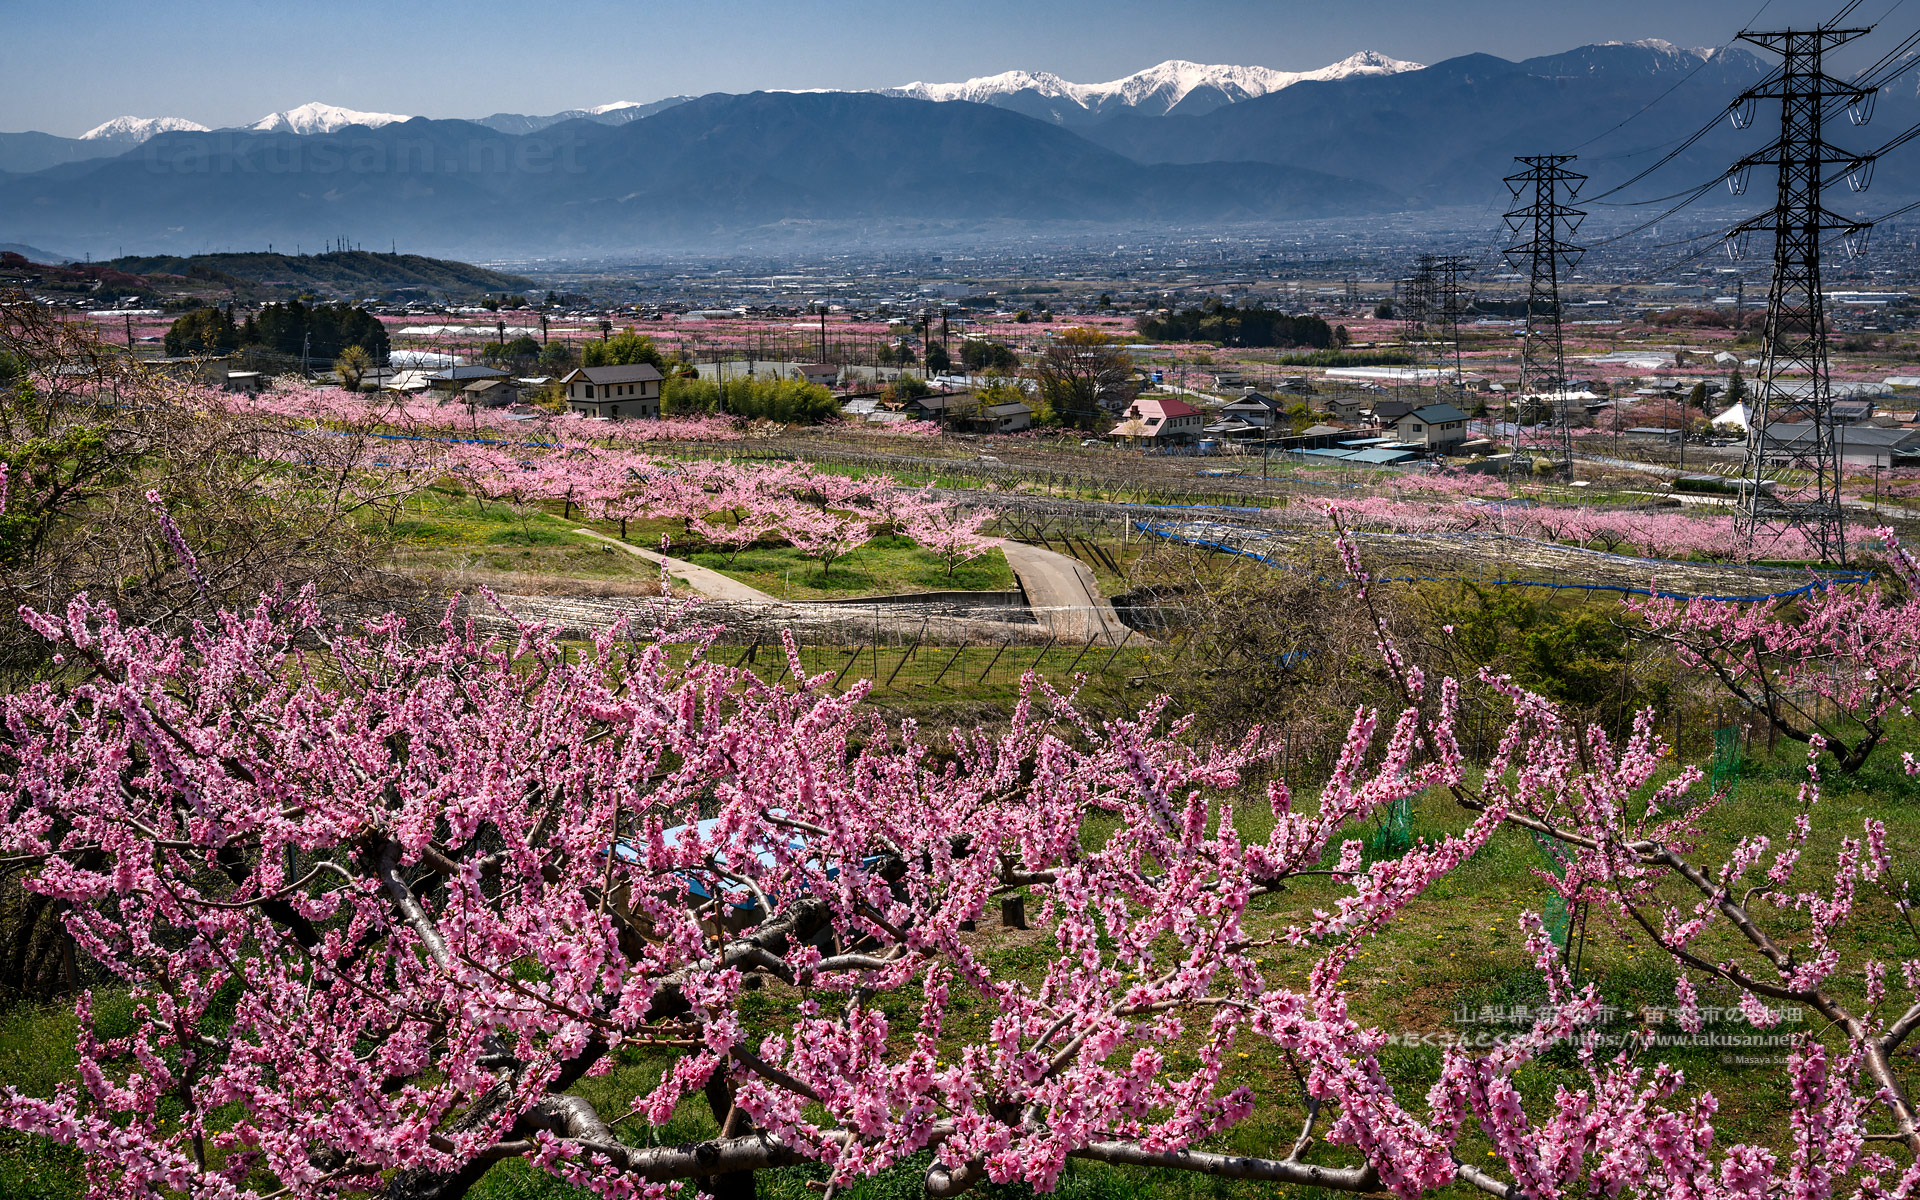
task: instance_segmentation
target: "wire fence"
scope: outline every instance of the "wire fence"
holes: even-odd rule
[[[1372,577],[1385,582],[1478,582],[1493,586],[1519,586],[1647,596],[1653,594],[1741,602],[1781,599],[1832,586],[1863,583],[1873,578],[1870,571],[1801,569],[1639,558],[1500,533],[1476,532],[1422,534],[1357,531],[1346,535],[1358,545]],[[1328,571],[1329,534],[1269,526],[1259,527],[1207,519],[1133,523],[1139,535],[1249,559],[1280,568]]]
[[[1028,607],[1013,592],[985,601],[950,599],[796,603],[671,602],[649,597],[616,599],[499,595],[500,610],[474,605],[468,611],[478,620],[504,627],[515,620],[544,622],[566,637],[586,640],[622,621],[633,633],[687,647],[704,644],[710,660],[753,670],[769,683],[790,678],[794,672],[785,647],[790,639],[806,676],[830,675],[837,690],[860,678],[871,679],[876,693],[955,697],[1011,692],[1030,671],[1059,687],[1070,686],[1079,674],[1132,678],[1148,671],[1155,655],[1178,654],[1178,647],[1141,629],[1173,630],[1188,640],[1197,624],[1195,614],[1174,603],[1125,612],[1132,626],[1115,626],[1113,609],[1102,606]]]

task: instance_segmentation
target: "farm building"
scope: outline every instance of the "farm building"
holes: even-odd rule
[[[662,374],[649,363],[625,365],[576,368],[562,378],[569,411],[589,416],[617,419],[638,419],[657,418],[660,414]]]

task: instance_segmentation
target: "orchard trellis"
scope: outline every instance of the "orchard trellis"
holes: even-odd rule
[[[986,1179],[1052,1187],[1069,1158],[1413,1197],[1458,1184],[1496,1195],[1622,1194],[1720,1199],[1908,1196],[1920,1181],[1920,1144],[1903,1051],[1920,1023],[1920,978],[1851,949],[1849,923],[1905,902],[1895,852],[1872,817],[1832,855],[1811,852],[1820,786],[1810,778],[1795,828],[1743,838],[1720,863],[1688,851],[1710,806],[1697,768],[1674,770],[1647,716],[1620,742],[1497,678],[1513,715],[1481,773],[1466,770],[1456,685],[1409,667],[1378,620],[1382,662],[1404,697],[1397,717],[1361,709],[1315,806],[1270,783],[1271,834],[1243,841],[1232,818],[1236,782],[1272,751],[1256,733],[1233,745],[1197,745],[1157,700],[1132,717],[1094,723],[1068,697],[1035,683],[1004,731],[955,734],[940,759],[910,725],[888,731],[798,664],[778,687],[702,652],[677,666],[658,640],[610,631],[577,656],[532,626],[496,643],[453,620],[419,638],[391,619],[343,629],[303,598],[270,598],[182,639],[131,628],[82,599],[62,614],[24,614],[75,671],[5,699],[3,853],[65,904],[77,942],[135,993],[132,1032],[100,1041],[82,1001],[81,1071],[54,1096],[0,1098],[0,1122],[82,1148],[96,1194],[460,1196],[492,1164],[513,1157],[609,1196],[666,1195],[677,1180],[716,1190],[758,1169],[817,1160],[834,1188],[928,1151],[927,1192],[951,1197]],[[1552,839],[1568,859],[1555,891],[1624,920],[1679,971],[1675,1019],[1699,1030],[1703,983],[1729,990],[1752,1025],[1773,1029],[1797,1005],[1820,1020],[1791,1039],[1789,1134],[1778,1149],[1714,1137],[1714,1104],[1634,1042],[1615,1054],[1589,1038],[1603,1000],[1571,978],[1536,914],[1520,917],[1551,1002],[1518,1037],[1486,1053],[1449,1046],[1423,1103],[1400,1094],[1380,1062],[1387,1034],[1351,1016],[1346,985],[1357,954],[1505,825]],[[1276,1100],[1234,1080],[1238,1046],[1294,1064],[1302,1127],[1265,1150],[1228,1156],[1201,1148]],[[1371,865],[1342,833],[1429,789],[1458,801],[1458,830]],[[966,931],[998,898],[1025,895],[1051,944],[1037,977],[995,969]],[[658,1085],[625,1113],[599,1112],[573,1086],[633,1052],[666,1060]],[[1265,934],[1248,922],[1256,898],[1321,881],[1329,901]],[[703,1091],[720,1129],[697,1145],[636,1145]],[[1552,1097],[1528,1098],[1516,1076],[1559,1045],[1577,1064]],[[770,1024],[744,1000],[752,979],[803,1000],[795,1015]],[[1372,579],[1347,540],[1340,557],[1357,602],[1371,608]],[[961,1020],[960,996],[989,1006],[984,1028]]]

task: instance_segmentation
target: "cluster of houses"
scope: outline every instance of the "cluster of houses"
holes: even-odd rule
[[[893,411],[908,419],[933,422],[946,429],[962,432],[998,434],[1019,432],[1031,428],[1035,409],[1020,401],[991,401],[969,391],[930,394],[906,399],[893,406]],[[871,421],[885,421],[889,410],[879,400],[867,398],[849,401],[842,412]]]
[[[1316,410],[1327,421],[1295,432],[1287,401],[1250,389],[1209,414],[1180,398],[1148,396],[1133,400],[1109,435],[1127,444],[1144,447],[1213,447],[1252,442],[1317,458],[1347,458],[1370,463],[1393,463],[1446,452],[1469,439],[1469,414],[1451,403],[1424,399],[1413,401],[1340,395],[1316,397]]]
[[[484,408],[503,408],[518,404],[556,381],[549,377],[516,377],[509,371],[481,364],[458,364],[434,370],[422,369],[373,372],[363,379],[361,387],[407,393],[433,392],[445,400]],[[557,379],[569,410],[582,415],[612,419],[647,419],[660,417],[663,375],[657,368],[644,364],[576,368]]]

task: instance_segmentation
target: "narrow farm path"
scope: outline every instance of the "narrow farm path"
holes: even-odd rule
[[[1110,643],[1150,644],[1150,639],[1126,626],[1098,587],[1092,571],[1081,561],[1057,552],[1009,540],[1001,547],[1037,621],[1044,623],[1061,642],[1104,641]]]
[[[778,603],[778,598],[709,568],[644,549],[589,529],[579,528],[574,533],[598,540],[645,560],[665,567],[669,575],[700,595],[713,599],[740,602]]]

